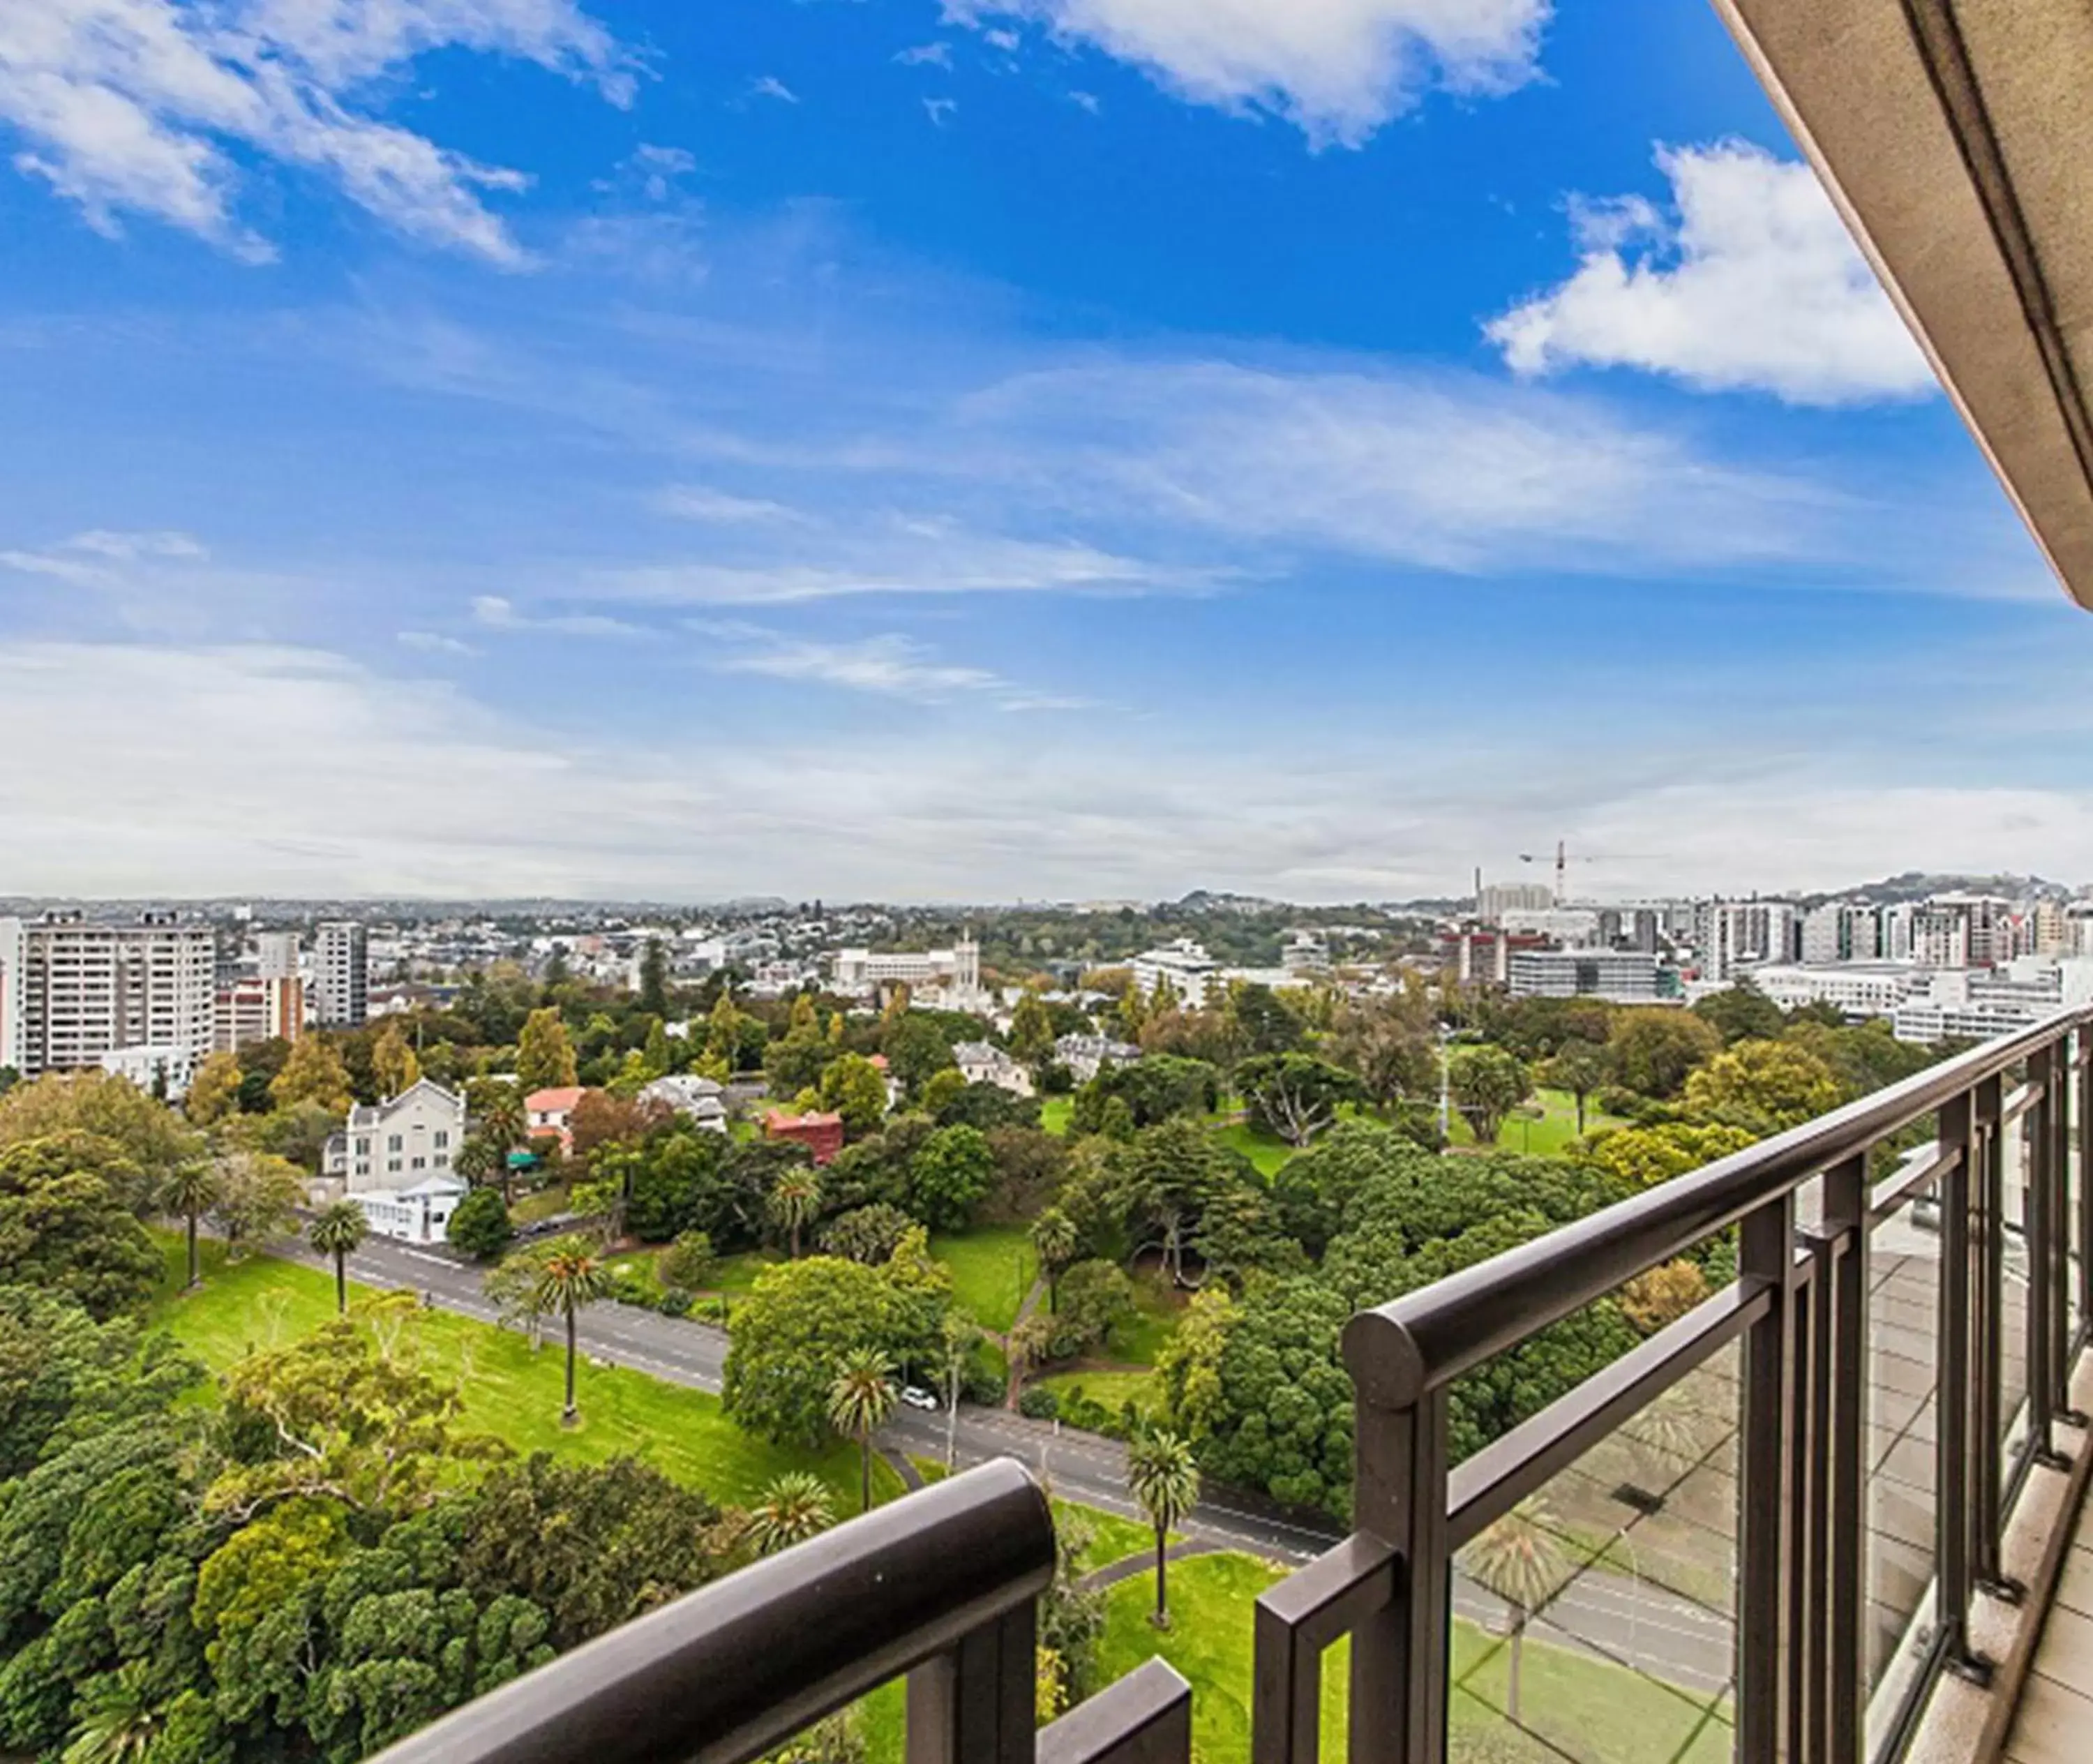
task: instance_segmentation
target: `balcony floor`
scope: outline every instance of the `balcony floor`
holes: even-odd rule
[[[2093,1755],[2093,1507],[2082,1509],[2027,1679],[2004,1754],[2010,1764],[2082,1764]]]

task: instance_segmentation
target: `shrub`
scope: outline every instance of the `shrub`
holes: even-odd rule
[[[662,1315],[678,1318],[687,1316],[691,1312],[695,1301],[692,1294],[678,1288],[672,1288],[663,1292],[656,1302],[656,1308]]]
[[[1020,1414],[1035,1419],[1053,1420],[1061,1415],[1061,1405],[1054,1390],[1040,1386],[1027,1388],[1021,1394],[1019,1404]]]
[[[481,1261],[491,1260],[499,1256],[509,1243],[514,1234],[506,1205],[497,1189],[483,1186],[466,1194],[453,1213],[447,1229],[448,1239],[453,1246]]]
[[[682,1232],[657,1262],[657,1276],[665,1286],[693,1292],[703,1285],[716,1256],[709,1233],[696,1230]]]

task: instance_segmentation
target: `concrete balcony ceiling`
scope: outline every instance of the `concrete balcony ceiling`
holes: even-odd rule
[[[1800,145],[1822,179],[2069,594],[2093,609],[2093,423],[2085,392],[2093,384],[2093,211],[2086,169],[2093,165],[2093,7],[2084,0],[1714,0]]]

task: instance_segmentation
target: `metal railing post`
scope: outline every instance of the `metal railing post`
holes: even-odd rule
[[[1941,1242],[1936,1398],[1936,1484],[1937,1619],[1944,1661],[1951,1671],[1974,1681],[1988,1684],[1993,1665],[1969,1647],[1967,1622],[1972,1592],[1971,1412],[1971,1299],[1976,1281],[1971,1242],[1972,1170],[1985,1153],[1974,1092],[1966,1092],[1945,1103],[1939,1111],[1939,1142],[1954,1157],[1941,1178],[1939,1204]]]
[[[1740,1764],[1772,1764],[1788,1750],[1792,1701],[1787,1662],[1791,1640],[1788,1602],[1795,1577],[1795,1531],[1791,1497],[1791,1430],[1796,1420],[1795,1320],[1797,1308],[1793,1193],[1790,1190],[1748,1215],[1740,1225],[1740,1273],[1744,1282],[1770,1289],[1774,1302],[1744,1337],[1739,1560],[1739,1685],[1736,1756]]]
[[[1975,1106],[1982,1147],[1978,1172],[1972,1182],[1973,1246],[1976,1254],[1977,1299],[1972,1308],[1971,1361],[1976,1401],[1968,1487],[1972,1524],[1971,1562],[1974,1587],[2004,1603],[2017,1603],[2022,1590],[2005,1576],[2001,1561],[2004,1380],[2005,1172],[2007,1133],[2023,1131],[2018,1123],[2004,1123],[2004,1077],[1994,1076],[1976,1086]]]
[[[2058,1385],[2065,1359],[2062,1264],[2058,1254],[2068,1213],[2064,1205],[2061,1120],[2063,1046],[2056,1042],[2030,1058],[2030,1079],[2037,1090],[2028,1137],[2027,1199],[2023,1225],[2030,1268],[2026,1324],[2026,1378],[2030,1450],[2034,1462],[2054,1468],[2068,1467],[2069,1462],[2055,1448],[2052,1418],[2065,1403]]]
[[[2075,1036],[2060,1037],[2052,1047],[2048,1094],[2050,1181],[2048,1185],[2050,1211],[2050,1360],[2047,1428],[2059,1419],[2074,1425],[2081,1420],[2071,1404],[2069,1388],[2073,1360],[2072,1304],[2072,1249],[2075,1219],[2072,1190],[2072,1101],[2074,1089]],[[2047,1441],[2056,1464],[2069,1462],[2056,1452],[2053,1431]]]
[[[2078,1290],[2081,1336],[2093,1335],[2093,1026],[2082,1025],[2074,1031],[2078,1065],[2074,1090],[2075,1103],[2074,1140],[2077,1155],[2078,1218]]]
[[[1447,1395],[1444,1388],[1426,1389],[1421,1357],[1402,1326],[1375,1311],[1355,1315],[1344,1332],[1344,1354],[1356,1389],[1354,1526],[1392,1547],[1395,1554],[1393,1597],[1362,1620],[1353,1632],[1350,1704],[1350,1764],[1445,1764],[1450,1675],[1451,1564],[1447,1521]]]
[[[1860,1764],[1864,1741],[1867,1684],[1865,1622],[1867,1564],[1865,1553],[1868,1409],[1868,1158],[1865,1152],[1826,1171],[1823,1183],[1824,1227],[1835,1234],[1826,1282],[1829,1340],[1821,1362],[1829,1393],[1826,1408],[1829,1482],[1823,1583],[1827,1707],[1825,1734],[1826,1757],[1839,1764]]]
[[[1036,1687],[1036,1606],[1028,1602],[966,1635],[955,1649],[912,1671],[907,1681],[905,1764],[1034,1764]]]

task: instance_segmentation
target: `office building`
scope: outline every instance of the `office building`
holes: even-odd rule
[[[1910,964],[1867,961],[1768,964],[1753,970],[1752,983],[1785,1011],[1814,1004],[1829,1003],[1852,1021],[1892,1016],[1913,990],[1926,984],[1927,973]]]
[[[0,1026],[19,1059],[11,1061],[23,1075],[102,1066],[106,1056],[134,1050],[150,1050],[152,1058],[136,1069],[166,1072],[172,1095],[186,1086],[186,1074],[212,1050],[216,943],[210,927],[183,923],[171,914],[147,915],[128,922],[94,921],[72,913],[51,914],[32,922],[10,921],[0,935],[0,964],[20,969],[19,984],[0,974],[0,1001],[11,995],[20,1010],[12,1013],[0,1002],[0,1018],[11,1015],[19,1027]]]
[[[354,921],[327,921],[318,925],[315,938],[313,973],[314,1019],[320,1026],[332,1028],[356,1027],[367,1021],[369,992],[367,934],[364,926]]]
[[[837,951],[832,959],[834,986],[839,992],[852,994],[876,993],[897,985],[907,985],[920,1002],[929,1003],[934,998],[950,1004],[970,1007],[980,1000],[979,947],[972,938],[963,938],[950,948],[918,951],[876,952],[862,947]]]
[[[1656,955],[1636,951],[1575,949],[1521,949],[1508,955],[1508,979],[1510,995],[1516,998],[1590,998],[1620,1003],[1653,1003],[1667,997],[1667,975]]]
[[[1144,999],[1153,997],[1159,987],[1168,990],[1182,1007],[1195,1009],[1203,1008],[1220,980],[1221,964],[1209,956],[1202,945],[1190,938],[1177,938],[1168,944],[1142,952],[1131,960],[1133,986]]]

